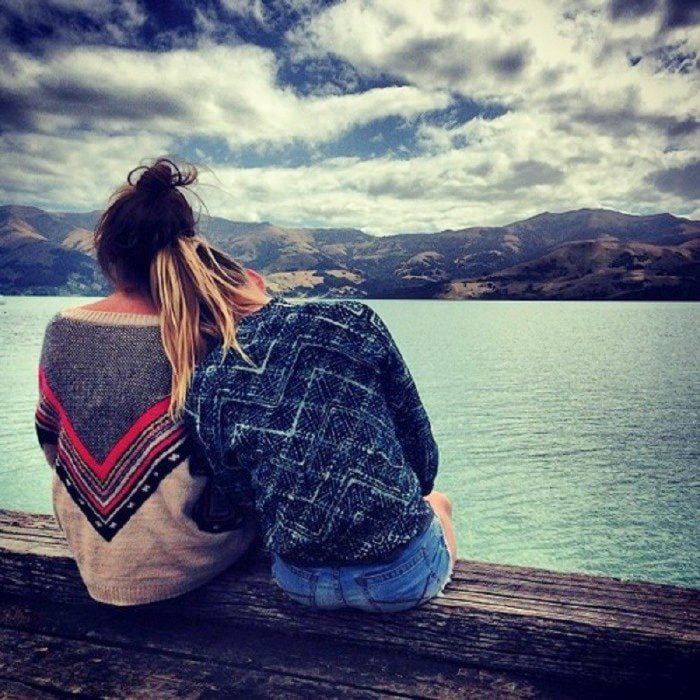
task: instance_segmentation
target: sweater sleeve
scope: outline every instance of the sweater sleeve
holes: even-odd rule
[[[213,482],[214,489],[226,499],[230,505],[243,510],[252,509],[254,500],[249,473],[240,463],[235,454],[236,438],[234,424],[226,410],[217,409],[217,389],[204,390],[201,381],[196,377],[188,394],[183,418],[190,437],[197,442],[200,457],[204,462]]]
[[[35,415],[35,429],[39,443],[42,448],[46,445],[57,445],[60,426],[60,417],[58,409],[58,403],[49,385],[46,375],[46,365],[48,337],[50,330],[49,326],[44,340],[38,372],[38,385],[39,397]]]
[[[388,329],[376,312],[370,311],[370,323],[380,335],[385,351],[381,367],[381,379],[386,401],[395,425],[397,436],[402,447],[406,460],[418,478],[423,496],[429,494],[432,490],[438,467],[438,447],[433,436],[429,418],[420,398],[410,371]]]

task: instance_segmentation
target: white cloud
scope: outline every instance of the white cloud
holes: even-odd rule
[[[634,212],[667,210],[687,214],[691,213],[683,199],[670,193],[662,195],[643,183],[659,168],[658,145],[646,135],[628,136],[622,150],[617,138],[606,134],[593,135],[582,150],[577,134],[562,134],[555,140],[548,139],[553,125],[541,117],[513,112],[494,120],[475,119],[461,130],[471,145],[402,161],[385,158],[369,161],[338,159],[303,168],[236,169],[223,166],[215,168],[222,189],[203,189],[202,194],[215,210],[233,218],[251,218],[293,225],[303,222],[333,226],[356,226],[375,233],[437,230],[475,225],[500,225],[544,211],[561,211],[583,207],[605,207]],[[683,155],[669,153],[664,162],[683,164]]]
[[[59,137],[45,134],[17,135],[5,134],[0,137],[0,150],[3,162],[3,175],[0,184],[0,200],[9,203],[33,204],[47,209],[76,211],[102,208],[113,191],[125,181],[127,173],[142,160],[153,159],[171,151],[175,143],[167,136],[143,132],[133,135],[113,135],[106,138],[103,134],[89,133]]]
[[[406,2],[402,0],[383,0],[379,2],[348,0],[317,15],[304,27],[293,32],[289,38],[296,44],[298,55],[333,52],[367,73],[387,73],[424,87],[437,87],[461,92],[474,98],[507,100],[515,97],[510,88],[517,76],[527,73],[532,49],[527,40],[515,31],[522,18],[512,3],[471,3],[460,0],[428,0],[424,2]]]
[[[248,45],[230,47],[208,45],[195,49],[180,49],[159,53],[113,48],[67,48],[41,59],[14,53],[7,58],[8,69],[0,78],[0,86],[20,118],[34,120],[42,131],[68,128],[126,134],[145,128],[180,135],[201,135],[223,137],[232,148],[255,144],[289,143],[295,140],[320,143],[336,137],[354,125],[391,115],[409,117],[449,104],[448,94],[409,86],[370,90],[363,93],[302,98],[289,89],[277,86],[275,56],[269,51]]]
[[[633,212],[667,211],[698,216],[697,204],[682,196],[688,189],[672,185],[697,159],[697,73],[685,69],[700,44],[697,28],[663,29],[659,12],[612,22],[607,3],[532,0],[528,4],[472,2],[464,0],[350,0],[323,10],[290,36],[297,58],[337,55],[366,76],[391,74],[407,85],[374,89],[362,93],[301,96],[278,83],[276,57],[270,50],[243,44],[223,46],[200,40],[196,46],[155,53],[117,48],[74,47],[46,54],[42,59],[11,53],[0,76],[6,120],[16,126],[0,138],[0,150],[11,174],[6,177],[3,197],[78,208],[101,207],[107,194],[142,157],[177,152],[178,142],[192,136],[219,137],[232,148],[258,147],[269,152],[298,141],[313,147],[333,140],[355,126],[391,115],[412,119],[427,111],[448,106],[451,93],[509,108],[503,116],[444,126],[418,121],[420,152],[407,159],[335,158],[304,167],[237,168],[209,153],[205,157],[219,179],[205,175],[202,195],[213,213],[240,219],[265,219],[288,225],[357,226],[380,234],[505,223],[540,212],[602,206]],[[268,22],[265,3],[229,3],[229,10]],[[285,0],[285,7],[310,8],[314,2]],[[96,169],[106,178],[80,186]],[[65,178],[64,163],[69,164],[72,179]]]
[[[656,15],[641,16],[633,22],[612,23],[604,2],[575,3],[573,13],[566,2],[534,0],[524,4],[462,0],[425,0],[419,3],[402,0],[350,0],[327,9],[291,35],[300,56],[331,52],[369,73],[387,73],[419,86],[439,86],[481,101],[493,100],[517,108],[559,106],[563,97],[574,94],[593,104],[608,104],[616,93],[631,87],[640,93],[640,109],[687,112],[696,91],[688,76],[660,74],[658,59],[643,60],[636,66],[630,65],[630,54],[646,55],[677,40],[697,52],[700,39],[697,29],[684,28],[660,37],[654,30],[659,21]]]
[[[656,170],[685,166],[697,157],[697,85],[693,75],[671,69],[658,59],[659,47],[680,45],[685,52],[697,51],[700,42],[697,29],[684,28],[660,33],[661,17],[659,12],[618,24],[611,21],[607,3],[530,2],[526,5],[440,0],[420,2],[348,0],[325,11],[292,36],[300,55],[331,52],[370,73],[392,75],[419,86],[438,85],[483,102],[495,101],[511,108],[507,115],[491,120],[475,120],[454,128],[423,124],[418,135],[429,156],[402,163],[376,165],[371,175],[379,179],[385,198],[393,186],[398,203],[390,206],[404,220],[392,230],[414,230],[427,220],[440,219],[439,227],[484,223],[502,223],[513,217],[546,209],[609,206],[628,211],[668,210],[689,214],[693,206],[676,196],[662,195],[649,185]],[[526,170],[540,183],[529,187],[517,186]],[[490,176],[472,177],[458,165],[463,162]],[[510,72],[497,65],[497,57],[514,56]],[[430,214],[419,212],[429,198],[419,193],[435,193]],[[644,57],[633,66],[633,52]],[[409,195],[416,197],[420,205],[407,200]],[[535,177],[535,163],[543,164]],[[456,162],[455,170],[443,165]]]
[[[265,15],[264,6],[262,0],[222,0],[222,5],[232,14],[247,18],[251,18],[261,24],[265,23]]]

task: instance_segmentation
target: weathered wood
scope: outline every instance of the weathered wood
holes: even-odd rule
[[[224,681],[217,681],[217,694],[292,694],[312,689],[318,694],[352,697],[418,697],[433,698],[458,697],[578,697],[585,693],[579,688],[538,678],[530,679],[513,674],[462,668],[430,659],[393,654],[380,649],[357,648],[351,644],[288,635],[218,623],[192,625],[177,618],[167,618],[145,610],[131,611],[100,606],[95,607],[38,605],[18,599],[0,611],[0,677],[32,678],[33,682],[58,687],[70,676],[72,690],[103,695],[121,683],[130,696],[154,692],[152,680],[132,671],[108,676],[91,674],[94,663],[104,664],[105,649],[118,658],[118,669],[128,661],[133,670],[146,658],[159,679],[168,678],[169,687],[160,686],[159,696],[183,693],[192,684],[203,689],[222,668]],[[44,663],[46,654],[27,654],[27,640],[31,640],[30,651],[47,647],[47,639],[52,641],[51,667],[57,661],[55,650],[65,638],[70,641],[70,651],[61,651],[62,671],[54,674]],[[182,659],[197,663],[181,678],[186,667],[178,665]]]
[[[60,696],[53,692],[36,687],[29,683],[12,680],[5,678],[0,678],[0,700],[52,700]]]
[[[445,596],[419,609],[396,615],[371,615],[346,611],[331,614],[304,609],[289,600],[271,583],[265,562],[255,561],[244,569],[234,568],[200,590],[177,599],[138,608],[155,620],[184,619],[199,626],[209,622],[295,636],[307,641],[375,650],[443,664],[444,669],[491,669],[497,672],[587,680],[612,687],[621,685],[663,689],[665,693],[690,693],[695,687],[700,657],[700,591],[671,586],[621,581],[615,579],[461,561]],[[66,604],[92,611],[106,609],[89,600],[53,518],[0,511],[0,582],[3,592],[23,601]],[[135,612],[117,611],[124,621]],[[382,688],[372,680],[371,688]]]
[[[307,677],[300,673],[292,673],[290,669],[270,674],[238,664],[222,664],[219,659],[208,661],[172,655],[158,654],[82,640],[78,641],[16,631],[13,635],[11,648],[4,650],[2,675],[31,675],[34,687],[93,697],[121,697],[142,698],[218,696],[246,696],[253,693],[290,696],[304,698],[318,693],[327,696],[339,695],[357,698],[406,697],[406,693],[396,693],[388,689],[377,690],[317,677]]]

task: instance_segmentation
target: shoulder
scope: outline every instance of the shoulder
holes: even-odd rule
[[[371,365],[379,366],[387,356],[393,352],[394,342],[389,329],[377,311],[366,303],[355,300],[336,300],[330,301],[303,303],[304,313],[327,323],[315,324],[314,330],[318,339],[330,346],[342,348]]]
[[[64,319],[60,312],[57,312],[48,322],[44,331],[44,347],[56,340],[64,324]]]
[[[390,332],[379,314],[371,307],[363,301],[342,299],[332,301],[306,302],[299,304],[300,314],[319,319],[329,321],[333,328],[329,329],[335,335],[336,331],[341,330],[348,331],[343,335],[357,339],[362,343],[364,349],[369,350],[372,344],[384,345],[391,339]]]
[[[54,315],[48,322],[44,331],[39,363],[40,369],[46,375],[51,375],[56,367],[61,365],[68,350],[68,339],[64,330],[65,322],[60,312]]]
[[[45,330],[45,334],[49,334],[55,331],[56,328],[60,326],[63,322],[63,316],[61,312],[57,312],[50,318],[46,325]]]
[[[388,328],[377,311],[364,302],[353,300],[340,300],[326,304],[333,307],[333,313],[340,320],[353,327],[353,330],[359,331],[366,335],[385,339],[389,334]]]
[[[256,325],[237,334],[245,351],[251,350],[248,344],[254,334],[255,344],[274,341],[282,344],[295,339],[302,333],[311,333],[317,341],[338,347],[362,349],[368,357],[381,352],[382,347],[381,338],[383,325],[377,314],[369,305],[357,300],[299,301],[275,297],[275,307],[263,325]],[[242,368],[249,371],[241,356],[233,348],[224,354],[220,346],[211,351],[195,368],[188,394],[188,405],[194,411],[201,411],[209,399],[213,397],[225,382],[228,374],[232,375]]]
[[[312,317],[331,320],[349,327],[358,327],[370,325],[377,314],[371,307],[362,301],[354,300],[339,299],[324,301],[305,301],[292,305],[300,316]]]

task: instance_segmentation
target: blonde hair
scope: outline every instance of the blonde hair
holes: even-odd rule
[[[202,239],[177,239],[173,245],[159,250],[152,261],[150,278],[151,296],[159,311],[161,335],[164,348],[172,369],[171,400],[170,409],[173,414],[179,413],[184,405],[187,392],[194,368],[210,348],[211,340],[220,341],[224,353],[233,348],[248,364],[254,364],[238,343],[236,336],[236,317],[247,313],[247,307],[262,303],[261,292],[250,287],[245,271],[233,260],[226,262],[223,254],[213,249]]]
[[[180,167],[168,159],[160,159],[151,166],[138,168],[129,173],[126,185],[117,190],[110,205],[99,220],[95,233],[97,256],[103,271],[116,283],[133,286],[150,295],[159,313],[162,344],[172,369],[170,413],[176,418],[182,411],[195,366],[214,345],[220,343],[224,353],[233,348],[248,364],[254,364],[238,343],[236,336],[236,319],[258,308],[269,299],[264,291],[256,287],[245,269],[238,261],[213,247],[195,233],[196,224],[191,206],[180,191],[196,181],[197,171],[193,166]],[[137,181],[132,184],[132,176],[140,170],[144,171]]]

